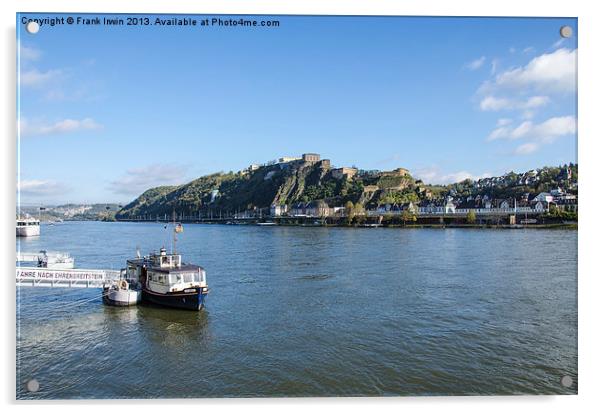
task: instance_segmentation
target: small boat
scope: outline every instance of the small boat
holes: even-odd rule
[[[141,291],[136,282],[130,283],[125,279],[120,279],[103,286],[103,302],[108,305],[115,306],[130,306],[138,304],[141,299]]]
[[[19,237],[40,236],[40,220],[29,216],[21,217],[17,218],[16,223],[16,236]]]
[[[274,226],[278,224],[275,222],[259,222],[255,225],[262,226]]]
[[[67,253],[49,253],[45,250],[41,250],[38,258],[38,262],[37,266],[40,268],[59,269],[74,269],[74,258]]]

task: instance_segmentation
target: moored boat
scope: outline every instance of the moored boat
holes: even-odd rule
[[[208,290],[205,270],[198,265],[182,263],[180,254],[167,254],[166,249],[162,247],[159,253],[127,261],[127,278],[137,277],[141,285],[142,301],[164,306],[198,311],[203,307]]]
[[[127,260],[126,279],[137,279],[140,284],[142,301],[163,306],[197,311],[203,308],[209,290],[207,284],[205,270],[199,265],[183,263],[181,255],[176,253],[176,234],[183,231],[182,225],[178,224],[174,229],[174,238],[173,253],[168,254],[164,247],[160,249],[159,253],[154,253],[144,257],[139,256],[134,259]]]
[[[39,236],[40,234],[40,220],[32,217],[26,216],[28,217],[21,217],[17,218],[16,223],[16,236],[20,237]]]
[[[108,305],[117,306],[129,306],[136,305],[141,299],[141,291],[135,284],[137,283],[129,283],[126,279],[121,279],[104,286],[103,287],[103,302]]]
[[[42,268],[61,269],[74,269],[74,259],[67,253],[49,253],[45,250],[41,250],[38,259],[38,267]]]

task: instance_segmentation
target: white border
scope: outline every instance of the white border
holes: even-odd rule
[[[495,3],[483,1],[459,0],[388,1],[384,0],[319,0],[258,1],[252,0],[210,1],[196,2],[181,0],[156,1],[96,0],[80,1],[58,0],[5,0],[0,3],[2,10],[2,38],[3,52],[1,68],[4,95],[0,105],[4,132],[2,142],[2,185],[4,197],[2,204],[2,249],[9,256],[5,260],[2,289],[4,339],[2,345],[5,366],[1,379],[2,399],[9,409],[37,410],[41,408],[59,412],[86,410],[106,413],[106,409],[138,408],[131,403],[142,404],[142,408],[159,413],[176,403],[179,409],[211,409],[211,412],[243,408],[252,412],[277,411],[304,411],[308,409],[347,409],[353,412],[374,408],[392,411],[415,408],[437,411],[444,409],[449,412],[484,411],[493,412],[527,408],[534,411],[565,412],[575,409],[590,409],[601,405],[600,374],[600,316],[601,272],[596,257],[600,254],[599,241],[601,225],[595,218],[602,205],[601,153],[600,104],[601,43],[602,20],[596,12],[594,1],[556,1],[499,0]],[[147,401],[15,402],[15,309],[12,259],[15,194],[16,149],[15,100],[15,15],[16,11],[63,12],[99,12],[265,14],[450,15],[475,16],[491,15],[506,16],[566,16],[579,18],[579,159],[580,166],[579,287],[579,396],[521,397],[478,397],[315,399],[211,399],[188,401],[158,400]]]

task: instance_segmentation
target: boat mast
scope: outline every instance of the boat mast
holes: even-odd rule
[[[177,235],[176,226],[176,217],[175,210],[174,208],[172,216],[173,218],[173,237],[172,250],[172,254],[176,254]]]

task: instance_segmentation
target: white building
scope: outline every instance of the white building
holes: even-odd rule
[[[288,208],[287,205],[273,204],[272,204],[270,208],[270,215],[276,217],[284,215],[288,212]]]
[[[540,202],[544,202],[548,203],[553,201],[554,197],[549,193],[545,192],[543,192],[539,194],[531,201],[535,203]]]

